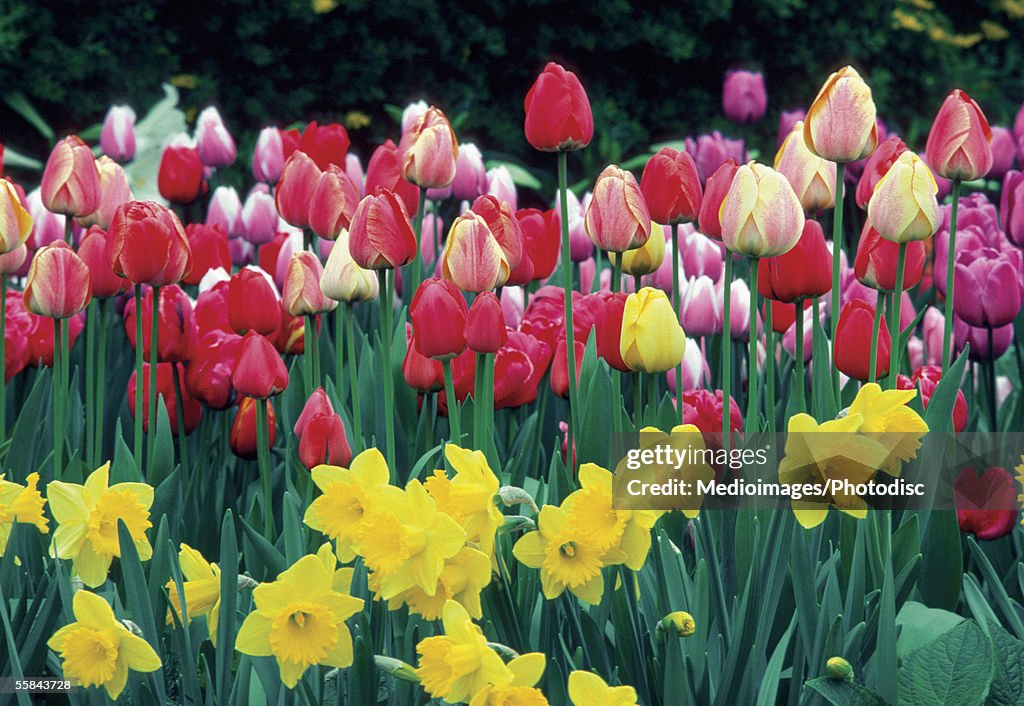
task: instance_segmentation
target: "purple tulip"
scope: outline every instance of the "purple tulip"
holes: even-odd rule
[[[993,329],[973,327],[965,323],[958,317],[954,317],[954,327],[955,349],[958,354],[962,352],[966,344],[970,344],[969,360],[977,362],[982,362],[999,359],[1007,351],[1012,343],[1014,335],[1014,328],[1012,323]],[[992,345],[990,351],[989,340],[990,331],[992,339]]]
[[[133,109],[126,105],[112,105],[105,116],[101,131],[100,140],[101,148],[104,154],[119,162],[129,162],[135,157],[136,145],[135,127],[136,115]]]
[[[721,293],[717,291],[714,282],[707,276],[691,277],[681,287],[680,318],[684,329],[688,335],[699,337],[721,332],[722,326]],[[733,282],[734,289],[737,283]]]
[[[219,113],[215,107],[209,106],[200,113],[196,123],[196,140],[200,158],[205,167],[220,167],[227,166],[233,163],[237,155],[236,146]]]
[[[957,259],[964,251],[971,251],[986,247],[1001,251],[1012,249],[1013,246],[999,226],[999,217],[995,206],[981,192],[977,192],[959,200],[956,251]],[[934,237],[935,263],[946,263],[949,235],[950,205],[941,206],[942,216],[942,224]],[[946,291],[946,269],[944,265],[934,268],[934,283],[937,291],[944,295]]]
[[[957,290],[966,295],[954,298],[954,312],[967,324],[977,327],[996,328],[1012,322],[1021,308],[1024,271],[1024,253],[1015,249],[1000,251],[991,248],[983,247],[958,252],[955,267],[955,281]]]
[[[998,126],[991,127],[992,139],[991,145],[993,156],[993,164],[987,175],[989,179],[1002,179],[1007,172],[1013,168],[1017,154],[1017,141],[1010,129]]]
[[[801,109],[790,111],[784,111],[780,114],[778,131],[777,136],[777,148],[780,147],[792,130],[796,122],[803,121],[806,117],[806,111]]]
[[[1024,136],[1024,104],[1023,102],[1015,118],[1012,131],[1017,140],[1020,141]]]
[[[1011,170],[1006,173],[1003,183],[1000,207],[1000,221],[1007,236],[1018,246],[1024,246],[1024,172]]]
[[[700,135],[696,138],[687,137],[685,141],[685,149],[693,158],[696,164],[699,177],[703,185],[706,180],[724,162],[731,157],[741,164],[746,162],[746,153],[743,139],[728,139],[723,137],[720,132],[716,131],[712,133]]]
[[[284,164],[283,143],[279,129],[275,127],[265,127],[259,133],[253,154],[252,167],[253,176],[257,181],[269,184],[274,184],[279,180]]]
[[[745,70],[728,71],[724,80],[722,98],[723,112],[728,120],[738,123],[754,123],[761,119],[766,112],[767,102],[766,90],[762,73]]]

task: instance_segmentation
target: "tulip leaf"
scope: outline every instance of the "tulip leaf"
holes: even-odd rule
[[[160,633],[157,629],[152,605],[149,598],[147,584],[134,539],[122,519],[118,519],[118,533],[121,556],[120,560],[128,606],[132,619],[142,630],[142,636],[159,655],[161,650],[160,645]],[[163,667],[148,675],[154,687],[160,703],[167,703],[164,686]]]
[[[152,437],[152,430],[153,416],[149,417],[150,431],[147,437],[147,444],[155,444],[155,449],[147,456],[153,461],[146,469],[146,476],[147,482],[154,486],[159,485],[168,475],[174,466],[174,452],[173,439],[167,409],[162,395],[158,395],[156,409],[156,435]]]
[[[969,343],[964,350],[952,364],[948,372],[943,375],[930,397],[928,406],[925,412],[924,419],[930,432],[947,432],[952,431],[952,413],[963,378],[964,371],[969,359]]]
[[[39,468],[41,460],[38,453],[40,444],[49,449],[48,440],[52,438],[52,431],[44,431],[40,429],[41,420],[49,419],[50,384],[53,368],[41,368],[36,371],[35,379],[28,396],[20,409],[15,423],[10,433],[10,442],[4,466],[19,473],[28,471],[26,469]],[[42,483],[52,479],[52,464],[48,464],[40,470]]]
[[[1008,594],[1000,578],[988,557],[978,544],[974,537],[968,536],[967,542],[971,555],[980,571],[990,592],[994,598],[995,606],[1018,638],[1024,637],[1024,625],[1020,618],[1020,606],[1016,605]]]
[[[287,564],[284,557],[279,550],[275,547],[263,536],[261,532],[253,528],[248,521],[243,518],[239,518],[243,532],[245,542],[251,544],[250,549],[245,551],[246,561],[246,566],[251,573],[256,574],[258,568],[264,568],[263,576],[271,580],[287,568]]]
[[[114,453],[109,472],[109,480],[110,484],[125,482],[142,482],[142,477],[136,464],[133,453],[124,440],[120,418],[116,423],[116,429],[114,437]]]
[[[12,92],[5,92],[4,99],[8,106],[19,115],[34,128],[51,144],[55,141],[55,132],[38,112],[23,93],[19,91]]]
[[[40,160],[28,156],[5,145],[3,160],[6,167],[13,167],[37,171],[41,171],[45,164]]]
[[[828,339],[824,329],[819,321],[815,320],[812,325],[816,329],[813,337],[811,366],[812,372],[812,397],[814,416],[820,421],[834,419],[838,411],[837,403],[831,383],[831,362]]]
[[[225,513],[221,527],[220,560],[221,583],[220,588],[221,600],[218,619],[216,657],[216,676],[217,704],[227,704],[232,682],[232,662],[234,653],[236,608],[236,603],[238,592],[238,553],[233,514],[229,508]]]
[[[542,186],[541,181],[524,167],[513,162],[500,160],[486,160],[485,165],[488,170],[498,168],[503,166],[508,169],[514,183],[519,187],[537,190]]]
[[[929,644],[912,653],[904,662],[898,674],[898,688],[901,703],[914,704],[978,704],[984,698],[994,673],[994,663],[992,646],[982,630],[973,620],[965,620]]]

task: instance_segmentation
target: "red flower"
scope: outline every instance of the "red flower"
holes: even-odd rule
[[[568,355],[565,338],[561,337],[558,342],[552,364],[551,375],[551,388],[556,395],[568,399],[569,393]],[[574,339],[575,369],[575,375],[578,385],[585,351],[585,344]]]
[[[158,348],[157,352],[158,362],[178,362],[187,360],[191,341],[197,333],[191,300],[178,285],[170,285],[160,289],[158,320]],[[145,360],[149,361],[151,347],[152,301],[152,288],[146,288],[142,302],[143,355]],[[133,350],[136,344],[136,317],[134,298],[127,302],[124,311],[124,323],[126,335]]]
[[[410,305],[409,314],[415,335],[415,344],[419,353],[427,357],[442,360],[449,359],[461,353],[466,347],[465,331],[467,318],[469,314],[462,292],[452,283],[435,277],[423,281],[414,296]]]
[[[495,293],[487,291],[478,295],[469,310],[465,328],[465,340],[469,349],[477,353],[495,353],[503,347],[508,339],[504,317],[500,303]]]
[[[560,232],[560,220],[557,212],[553,209],[544,212],[533,208],[517,210],[515,216],[519,223],[522,235],[522,256],[517,267],[513,268],[506,285],[522,285],[532,281],[543,280],[550,276],[557,262],[561,247]]]
[[[590,103],[586,93],[577,76],[557,63],[549,62],[528,92],[525,98],[525,131],[528,142],[536,149],[544,151],[562,151],[582,149],[590,143],[593,137],[594,127]]]
[[[319,237],[334,241],[342,231],[349,229],[352,216],[360,200],[360,192],[356,185],[341,168],[332,164],[320,175],[310,204],[308,218],[309,226]]]
[[[233,405],[236,397],[234,389],[231,385],[231,376],[242,340],[241,336],[217,330],[212,330],[200,338],[194,339],[189,361],[185,373],[185,384],[192,395],[212,409],[223,410]]]
[[[1009,472],[1000,467],[992,467],[979,474],[971,467],[967,467],[957,477],[954,483],[957,511],[957,518],[962,532],[975,535],[979,540],[994,540],[1009,534],[1017,523],[1017,490],[1013,479]]]
[[[152,286],[163,286],[181,281],[191,270],[191,250],[187,236],[178,217],[167,208],[154,202],[131,201],[118,207],[114,214],[107,236],[108,255],[113,272],[128,279],[133,284],[148,284]]]
[[[796,316],[796,305],[791,303],[785,303],[771,299],[767,299],[764,304],[762,312],[763,320],[767,322],[767,307],[771,306],[772,316],[772,327],[773,331],[780,334],[784,334],[795,322]],[[813,305],[812,300],[804,300],[803,307],[805,311]]]
[[[172,365],[176,365],[180,380],[185,375],[181,363],[159,363],[157,367],[157,395],[162,398],[169,421],[172,434],[177,435],[179,431],[177,412],[178,399],[176,393]],[[192,397],[187,387],[182,385],[182,409],[186,435],[191,434],[198,425],[202,414],[202,407],[198,400]],[[143,370],[143,430],[149,434],[149,403],[150,363],[144,363]],[[136,412],[136,373],[133,372],[128,384],[127,392],[129,411],[134,419]]]
[[[298,452],[300,460],[305,468],[311,469],[324,463],[335,466],[347,466],[352,458],[352,452],[346,437],[344,425],[339,415],[332,413],[318,413],[309,418],[300,437]]]
[[[321,126],[315,121],[311,121],[306,127],[298,143],[298,150],[306,153],[321,170],[327,170],[332,164],[344,169],[348,150],[350,145],[350,139],[345,128],[339,124],[329,124]]]
[[[402,201],[393,192],[383,189],[379,189],[362,199],[353,215],[350,227],[349,247],[353,260],[360,266],[366,269],[398,268],[412,261],[417,253],[416,237]]]
[[[407,384],[411,387],[422,392],[435,392],[444,388],[443,368],[440,361],[425,356],[418,352],[413,327],[407,324],[406,328],[407,338],[407,345],[406,354],[402,366],[403,376]]]
[[[314,196],[321,176],[321,171],[313,160],[304,151],[296,150],[286,161],[279,181],[275,189],[275,201],[279,215],[290,225],[300,228],[309,227],[309,215]]]
[[[694,424],[703,434],[706,445],[710,448],[722,448],[722,415],[723,399],[721,390],[711,391],[701,389],[683,392],[682,396],[683,414],[683,424]],[[730,430],[734,433],[743,429],[743,421],[742,414],[735,400],[730,397]]]
[[[281,392],[287,387],[289,380],[288,373],[283,361],[274,346],[265,338],[251,329],[244,337],[239,349],[231,379],[232,385],[240,395],[262,399],[266,399]]]
[[[158,178],[158,189],[161,196],[169,201],[184,204],[193,202],[201,192],[203,185],[204,167],[197,148],[181,145],[169,145],[164,149],[159,167]]]
[[[255,460],[258,454],[257,437],[256,412],[258,401],[248,397],[244,397],[240,400],[230,434],[230,446],[233,453],[238,457],[249,460]],[[267,404],[268,418],[268,444],[271,448],[275,444],[277,431],[273,406],[268,400]]]
[[[992,134],[988,121],[978,105],[963,90],[955,89],[947,97],[940,108],[928,136],[925,152],[926,161],[937,174],[950,179],[974,180],[986,176],[993,165]]]
[[[508,342],[495,356],[494,392],[495,408],[518,407],[533,402],[537,397],[539,385],[552,360],[553,352],[549,346],[532,335],[519,331],[508,331]]]
[[[739,167],[735,160],[728,158],[707,178],[698,216],[698,230],[709,237],[718,240],[722,240],[720,214],[722,204],[731,187],[733,179]]]
[[[192,255],[192,270],[181,280],[187,285],[198,285],[206,273],[217,268],[221,268],[230,273],[232,265],[228,243],[228,237],[222,226],[195,223],[186,226],[185,232],[189,242]]]
[[[107,254],[107,242],[106,233],[97,226],[92,226],[83,235],[78,251],[79,256],[89,269],[93,296],[97,298],[106,298],[116,296],[129,288],[131,283],[126,279],[115,274],[112,269]]]
[[[881,291],[894,291],[896,284],[899,245],[882,237],[871,225],[870,221],[866,221],[859,242],[854,264],[855,277],[863,284]],[[903,286],[904,290],[911,289],[919,283],[922,276],[927,255],[925,241],[909,241],[907,247]]]
[[[262,271],[249,266],[240,270],[232,276],[227,285],[227,315],[230,326],[237,334],[243,335],[251,329],[264,336],[271,336],[281,326],[281,303],[271,279]]]
[[[849,377],[864,381],[869,379],[870,351],[875,307],[861,300],[852,300],[843,307],[838,321],[835,351],[835,362],[838,369]],[[877,380],[889,374],[889,364],[891,339],[884,317],[880,324],[875,371]]]
[[[375,150],[368,163],[365,180],[364,193],[368,195],[374,194],[378,187],[394,193],[400,198],[408,214],[415,215],[418,208],[419,194],[419,187],[407,181],[402,174],[403,158],[398,147],[392,140],[388,140]]]
[[[643,171],[640,187],[648,206],[652,219],[656,222],[664,225],[695,221],[700,209],[702,198],[702,189],[696,165],[691,155],[685,151],[678,151],[667,147],[662,149],[649,159]]]
[[[794,248],[782,255],[764,259],[758,272],[758,289],[763,297],[791,304],[799,298],[816,298],[831,291],[831,254],[826,245],[820,223],[807,218],[800,238]]]
[[[623,292],[616,292],[606,299],[603,314],[597,321],[596,330],[596,345],[598,355],[608,363],[613,369],[624,372],[629,372],[629,368],[622,359],[620,345],[623,314],[625,304],[628,294]]]
[[[928,407],[932,395],[942,377],[942,367],[937,365],[928,365],[918,368],[909,378],[901,374],[897,379],[897,388],[907,390],[917,388],[920,392],[924,410]],[[962,390],[958,390],[952,414],[954,430],[961,433],[966,427],[968,420],[968,410],[965,397]]]
[[[905,143],[897,136],[890,136],[878,145],[875,151],[865,161],[864,168],[857,186],[855,199],[858,207],[865,210],[879,180],[885,175],[903,152],[908,151]]]

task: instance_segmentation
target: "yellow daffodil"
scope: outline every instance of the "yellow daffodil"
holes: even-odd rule
[[[442,470],[438,470],[423,484],[437,503],[437,508],[455,520],[467,532],[467,541],[478,544],[481,550],[489,556],[493,553],[495,532],[503,521],[503,514],[494,501],[499,489],[498,479],[487,463],[486,457],[479,451],[471,451],[452,444],[446,444],[445,455],[456,473],[450,480]]]
[[[134,634],[122,623],[115,619],[112,609],[103,598],[84,590],[74,593],[73,604],[74,622],[58,629],[46,644],[61,657],[63,674],[66,678],[78,680],[83,687],[102,686],[111,699],[116,700],[126,685],[129,669],[140,672],[151,672],[160,668],[162,663],[158,655],[144,639]]]
[[[420,586],[415,586],[389,599],[388,606],[390,610],[396,610],[404,604],[408,605],[411,612],[418,614],[429,620],[436,620],[441,617],[444,606],[448,600],[453,600],[461,604],[474,619],[482,619],[482,609],[480,601],[480,593],[491,581],[491,559],[479,550],[464,545],[456,554],[445,561],[435,592],[429,596]],[[380,591],[380,579],[377,573],[369,576],[369,587],[377,593]]]
[[[1018,494],[1018,504],[1024,509],[1024,453],[1021,456],[1021,464],[1015,467],[1016,480],[1022,491],[1022,493]],[[1024,524],[1024,517],[1022,517],[1021,524]]]
[[[514,678],[512,671],[503,662],[499,655],[489,647],[481,629],[473,623],[465,609],[458,602],[450,601],[445,604],[442,616],[444,635],[426,638],[417,645],[417,652],[420,658],[416,672],[425,691],[435,698],[440,698],[449,703],[467,702],[489,685],[504,686],[511,684]]]
[[[43,514],[43,507],[45,502],[37,488],[39,473],[32,473],[27,477],[25,486],[6,480],[4,475],[0,473],[0,558],[4,555],[13,523],[33,524],[42,533],[48,533],[48,521]]]
[[[898,475],[903,462],[913,459],[921,445],[921,439],[929,430],[925,421],[918,413],[907,405],[917,394],[917,390],[882,390],[878,384],[870,383],[862,386],[848,411],[849,415],[860,415],[864,420],[858,431],[879,442],[888,449],[889,455],[881,469],[892,475]]]
[[[344,567],[338,568],[338,559],[329,542],[325,542],[320,547],[316,555],[324,565],[333,574],[332,585],[333,590],[339,593],[346,594],[350,594],[352,581],[354,574],[354,569],[351,567]]]
[[[466,532],[449,515],[438,511],[434,500],[418,480],[412,480],[403,492],[389,493],[386,502],[372,502],[370,508],[363,516],[358,540],[355,548],[369,569],[379,576],[381,598],[388,600],[416,586],[432,597],[437,592],[438,582],[446,560],[455,555],[465,544]]]
[[[567,588],[584,602],[594,605],[599,602],[603,593],[604,583],[601,570],[605,565],[621,563],[626,559],[625,553],[616,548],[602,547],[571,521],[570,513],[563,508],[552,506],[543,506],[538,518],[538,530],[529,532],[518,540],[513,549],[514,556],[526,566],[539,569],[543,593],[548,600],[559,596]]]
[[[47,497],[57,526],[50,549],[51,556],[74,560],[73,570],[88,587],[97,587],[105,581],[112,560],[121,553],[118,535],[118,520],[124,522],[133,540],[140,559],[144,561],[151,558],[152,550],[145,532],[151,527],[149,511],[153,501],[153,488],[145,483],[120,483],[109,486],[109,461],[90,474],[83,485],[58,481],[51,481],[47,487]]]
[[[184,594],[187,618],[192,619],[205,614],[207,621],[207,626],[211,643],[216,647],[217,630],[221,596],[220,585],[221,580],[219,567],[207,561],[198,551],[183,543],[179,552],[179,563],[184,579],[182,586]],[[181,601],[175,581],[171,580],[166,583],[171,607],[168,611],[166,621],[168,625],[173,623],[172,611],[181,619]]]
[[[871,438],[857,433],[864,421],[860,414],[850,414],[843,418],[819,424],[809,415],[801,413],[790,418],[784,456],[779,467],[779,479],[781,483],[791,485],[811,483],[824,484],[834,480],[845,480],[856,485],[870,481],[889,455],[886,447]],[[859,518],[866,517],[866,503],[856,494],[830,493],[825,497],[792,500],[792,508],[799,523],[806,528],[813,528],[825,520],[830,503],[840,510]]]
[[[541,653],[528,653],[512,659],[506,666],[513,674],[513,680],[506,686],[487,685],[470,700],[469,706],[548,706],[548,701],[541,691],[535,686],[542,676],[546,665],[547,657]]]
[[[246,617],[237,636],[236,647],[241,653],[253,656],[273,656],[278,662],[281,680],[289,688],[293,689],[308,667],[318,664],[341,668],[351,665],[353,658],[352,636],[344,621],[362,609],[362,600],[335,590],[335,572],[329,569],[320,555],[307,555],[300,559],[273,582],[260,584],[253,591],[255,610]]]
[[[322,532],[336,541],[338,554],[341,560],[347,562],[355,558],[352,544],[360,530],[362,518],[369,506],[371,499],[389,491],[381,490],[389,487],[389,471],[383,455],[375,448],[369,448],[354,458],[349,469],[321,464],[310,471],[314,482],[323,494],[311,503],[304,516],[304,523],[311,528]]]
[[[637,693],[633,686],[623,686],[611,687],[599,676],[590,672],[582,671],[572,671],[568,680],[568,691],[570,700],[574,706],[637,706]]]

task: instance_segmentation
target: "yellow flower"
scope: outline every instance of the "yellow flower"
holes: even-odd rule
[[[599,676],[590,672],[582,671],[572,671],[568,680],[569,698],[574,706],[637,706],[637,692],[632,686],[625,686],[611,687]]]
[[[466,533],[449,515],[437,510],[435,502],[417,479],[407,485],[406,490],[388,494],[387,502],[374,503],[364,516],[355,550],[362,556],[367,567],[380,577],[380,594],[383,599],[389,599],[417,586],[430,596],[436,593],[440,576],[447,559],[455,555],[465,545]]]
[[[752,257],[771,257],[785,254],[797,244],[804,227],[805,219],[800,200],[787,178],[773,168],[751,161],[737,170],[719,212],[723,242],[728,250]]]
[[[209,636],[212,644],[216,646],[218,620],[220,607],[220,571],[218,566],[209,562],[196,550],[182,542],[179,554],[179,562],[184,579],[182,586],[184,594],[187,618],[192,619],[202,615],[206,615]],[[181,597],[178,593],[176,583],[172,580],[166,583],[171,605],[166,618],[167,625],[173,623],[172,611],[181,618]]]
[[[889,450],[889,456],[880,469],[892,475],[898,475],[902,462],[913,459],[921,445],[921,439],[929,430],[927,424],[919,414],[907,405],[917,394],[917,390],[882,390],[877,383],[869,383],[861,388],[849,409],[849,415],[859,415],[864,419],[859,432],[879,442]]]
[[[683,611],[675,611],[665,616],[660,622],[657,629],[661,632],[672,629],[677,637],[688,637],[694,634],[696,627],[695,620],[690,613]]]
[[[449,480],[443,470],[435,470],[434,475],[423,484],[437,504],[438,510],[447,514],[467,532],[467,541],[478,544],[481,550],[489,556],[493,553],[495,533],[503,521],[503,514],[494,502],[499,489],[499,482],[482,452],[464,449],[454,444],[446,444],[445,454],[456,475]]]
[[[87,587],[97,587],[105,581],[112,559],[121,553],[118,535],[118,520],[124,522],[133,540],[140,559],[144,561],[152,557],[152,549],[146,536],[146,530],[151,527],[149,511],[153,501],[153,488],[145,483],[120,483],[109,486],[109,462],[90,474],[83,485],[54,481],[47,485],[47,494],[51,510],[57,525],[50,548],[51,556],[74,561],[73,569]]]
[[[628,250],[621,254],[622,262],[622,272],[634,276],[652,274],[660,268],[666,255],[666,244],[663,226],[652,222],[651,229],[651,235],[642,246]],[[615,252],[609,252],[609,258],[613,264],[618,260],[619,254]]]
[[[84,590],[74,593],[73,604],[74,622],[58,629],[46,644],[61,656],[63,673],[66,678],[78,680],[82,686],[103,686],[110,698],[116,700],[126,685],[129,669],[141,672],[151,672],[160,668],[162,663],[158,655],[145,640],[129,631],[124,624],[116,620],[110,607],[103,598]]]
[[[487,685],[471,699],[469,706],[548,706],[548,701],[541,691],[534,687],[543,674],[546,664],[546,656],[541,653],[529,653],[515,658],[508,663],[507,668],[514,674],[511,683],[503,686]]]
[[[388,486],[390,474],[384,456],[375,448],[370,448],[356,456],[349,469],[327,465],[318,465],[310,471],[314,482],[323,494],[312,502],[304,515],[304,523],[311,528],[322,532],[336,541],[338,554],[341,560],[347,562],[354,559],[353,543],[360,530],[363,516],[374,497],[401,490]]]
[[[425,691],[435,698],[440,698],[449,703],[467,702],[489,685],[504,686],[511,684],[514,678],[512,671],[488,645],[481,629],[473,623],[465,609],[453,600],[444,605],[442,618],[445,635],[426,638],[419,643],[416,648],[420,658],[416,672]]]
[[[835,203],[835,188],[836,164],[822,158],[815,154],[807,147],[804,136],[804,121],[797,121],[776,154],[773,167],[788,180],[805,211],[812,213],[824,209],[832,208]]]
[[[48,532],[48,521],[43,514],[43,507],[45,502],[37,488],[39,473],[31,473],[27,478],[24,486],[6,480],[4,475],[0,473],[0,558],[4,554],[12,527],[14,522],[35,525],[38,530],[44,534]]]
[[[1022,463],[1015,468],[1016,480],[1019,486],[1021,486],[1022,491],[1024,491],[1024,454],[1022,453],[1021,458]],[[1024,492],[1018,495],[1018,503],[1024,509]],[[1022,517],[1021,524],[1024,524],[1024,517]]]
[[[908,151],[901,154],[897,160],[877,183],[868,203],[868,217],[882,238],[898,243],[927,239],[935,233],[941,222],[941,215],[937,199],[937,184],[931,171],[924,161],[913,152]]]
[[[396,610],[404,604],[408,605],[411,612],[418,614],[429,620],[438,620],[447,601],[453,600],[461,604],[474,619],[482,618],[482,609],[480,601],[480,593],[491,581],[491,559],[485,554],[469,546],[464,546],[452,557],[446,560],[433,595],[428,595],[420,586],[415,586],[392,597],[388,602],[389,610]],[[370,588],[378,594],[380,589],[380,576],[374,573],[369,576]]]
[[[624,362],[631,370],[651,373],[664,372],[677,366],[682,359],[686,343],[685,334],[665,293],[654,288],[644,287],[638,292],[629,295],[624,306],[620,342],[620,354]]]
[[[781,483],[791,485],[811,483],[826,484],[833,480],[844,480],[854,484],[861,484],[871,480],[888,456],[887,448],[873,439],[857,433],[864,421],[860,414],[850,414],[843,418],[826,422],[820,425],[809,415],[801,413],[790,418],[784,456],[779,467],[779,479]],[[826,519],[829,503],[833,504],[837,509],[859,518],[866,517],[866,503],[856,494],[830,493],[825,497],[811,498],[805,497],[791,502],[794,514],[802,527],[813,528]]]
[[[604,583],[601,570],[605,565],[621,563],[627,558],[621,550],[599,546],[572,521],[568,511],[560,507],[543,506],[538,518],[538,530],[529,532],[518,540],[513,549],[514,556],[526,566],[539,569],[543,592],[546,598],[552,599],[560,595],[567,588],[584,602],[594,605],[599,602],[603,593]]]
[[[308,667],[319,664],[341,668],[351,665],[353,658],[352,638],[345,621],[363,607],[363,600],[338,592],[334,586],[335,572],[328,568],[320,555],[307,555],[300,559],[273,582],[260,584],[253,591],[255,610],[246,617],[237,636],[236,647],[241,653],[253,656],[274,656],[278,662],[282,683],[293,689]]]

